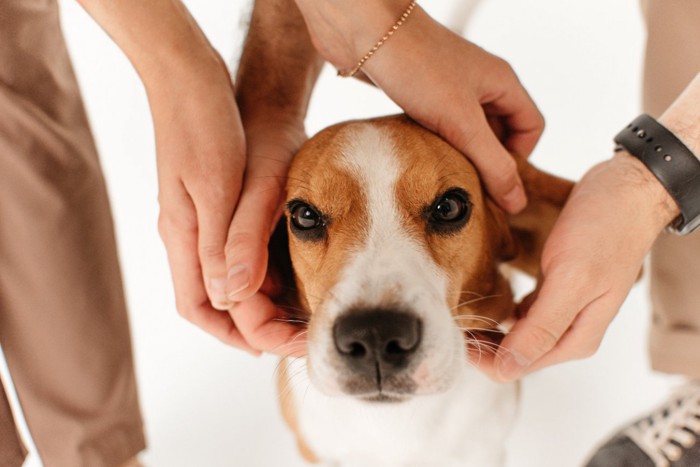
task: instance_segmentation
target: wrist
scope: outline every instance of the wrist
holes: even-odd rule
[[[646,212],[648,213],[650,222],[655,226],[657,233],[671,224],[680,214],[680,209],[670,194],[657,178],[653,174],[641,161],[624,150],[616,153],[614,157],[608,162],[610,168],[613,172],[614,178],[629,186],[630,194],[640,202],[640,208],[647,207]]]
[[[305,20],[314,46],[323,57],[339,69],[348,69],[354,67],[358,62],[398,19],[409,3],[407,0],[344,0],[333,2],[310,0],[295,0]]]
[[[185,55],[181,55],[179,60],[174,57],[168,63],[152,64],[146,71],[138,70],[153,112],[153,106],[164,102],[168,107],[177,102],[181,103],[187,100],[205,100],[202,96],[210,97],[226,95],[230,96],[231,102],[235,107],[233,83],[226,65],[216,52],[211,56],[188,59]]]
[[[700,126],[696,118],[691,118],[685,115],[678,115],[670,112],[666,112],[658,120],[661,124],[675,135],[696,157],[700,159]]]
[[[217,52],[207,43],[198,45],[190,44],[181,48],[174,47],[168,51],[161,54],[153,54],[155,58],[144,58],[137,62],[131,61],[140,77],[149,97],[157,94],[163,89],[182,88],[185,93],[187,88],[196,89],[200,86],[211,87],[220,84],[232,87],[233,83],[226,64]]]

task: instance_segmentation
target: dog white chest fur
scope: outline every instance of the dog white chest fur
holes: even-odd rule
[[[444,393],[420,396],[398,403],[379,404],[348,397],[335,397],[324,394],[307,382],[305,363],[299,360],[290,366],[290,372],[295,375],[292,390],[294,403],[300,410],[298,414],[298,429],[316,456],[330,465],[341,465],[345,467],[394,467],[399,466],[494,467],[503,465],[506,438],[516,413],[517,399],[515,385],[499,385],[488,380],[474,369],[464,364],[454,385]]]
[[[300,442],[318,460],[335,465],[380,466],[502,466],[505,440],[515,415],[517,386],[497,384],[470,366],[466,358],[467,326],[493,327],[496,322],[469,303],[507,295],[504,303],[513,305],[509,289],[504,293],[502,279],[494,265],[493,221],[474,168],[438,138],[405,119],[395,118],[366,123],[352,123],[323,133],[302,150],[290,173],[288,211],[291,255],[304,308],[310,310],[307,357],[288,361],[281,392],[293,407],[294,428]]]

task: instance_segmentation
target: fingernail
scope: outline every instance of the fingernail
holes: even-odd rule
[[[526,357],[519,353],[514,351],[507,351],[503,356],[498,366],[498,373],[501,379],[507,381],[511,381],[519,378],[530,365],[531,363]]]
[[[239,264],[230,268],[228,274],[228,299],[232,301],[239,301],[237,295],[239,293],[250,285],[250,275],[248,269],[245,265]]]
[[[525,192],[524,187],[519,182],[516,186],[503,197],[503,202],[505,205],[505,207],[509,212],[516,213],[522,210],[526,205],[527,201]]]
[[[212,295],[211,299],[213,307],[220,310],[226,310],[230,308],[233,304],[228,298],[226,294],[226,288],[227,280],[223,278],[211,278],[210,281],[210,292]]]

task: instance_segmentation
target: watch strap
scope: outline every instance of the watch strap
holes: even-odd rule
[[[634,120],[615,137],[614,141],[632,155],[640,160],[654,175],[661,183],[679,206],[681,214],[670,227],[677,233],[683,235],[691,232],[700,226],[700,160],[671,132],[649,115],[643,114]]]

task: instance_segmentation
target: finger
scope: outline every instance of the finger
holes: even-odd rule
[[[533,151],[545,128],[545,121],[543,116],[532,99],[513,74],[513,79],[517,83],[506,88],[508,91],[494,100],[483,104],[486,115],[499,117],[503,120],[506,131],[505,138],[505,146],[507,150],[523,157],[528,157]]]
[[[499,331],[500,337],[497,339],[492,339],[487,336],[479,335],[475,332],[471,332],[466,344],[467,350],[467,355],[469,362],[495,381],[499,381],[497,369],[497,364],[499,360],[499,355],[497,351],[503,336]]]
[[[269,297],[261,293],[257,293],[248,299],[235,305],[230,312],[242,334],[246,336],[247,341],[255,348],[282,356],[301,356],[306,354],[306,329],[287,319],[286,314],[271,301]]]
[[[455,137],[447,138],[475,164],[489,193],[500,207],[511,213],[517,213],[525,207],[527,201],[524,187],[517,170],[516,162],[501,144],[482,114],[475,118],[473,117],[463,126],[470,129],[467,133],[462,132]]]
[[[197,225],[193,206],[183,189],[170,193],[167,199],[179,201],[179,210],[175,211],[164,207],[159,220],[159,231],[166,247],[176,298],[176,304],[179,314],[188,320],[225,343],[251,352],[255,352],[246,342],[236,328],[233,321],[228,314],[212,308],[203,284],[201,270],[197,253]]]
[[[197,181],[197,185],[192,187],[188,190],[193,200],[197,215],[197,249],[203,278],[212,306],[220,310],[227,310],[232,304],[227,297],[226,288],[227,277],[225,254],[225,246],[227,235],[240,188],[240,182],[232,175],[220,174],[220,176]]]
[[[267,245],[275,222],[279,215],[282,200],[287,164],[273,160],[269,160],[252,166],[246,177],[244,188],[231,224],[225,249],[228,273],[227,280],[227,296],[230,301],[237,302],[251,297],[261,287],[267,270],[268,254]]]
[[[525,317],[518,321],[504,339],[497,364],[498,378],[503,381],[512,381],[522,376],[532,364],[536,362],[555,347],[581,310],[590,303],[598,299],[598,296],[593,296],[587,287],[582,287],[572,290],[570,283],[580,283],[576,277],[577,273],[574,269],[562,264],[546,275],[540,291]]]
[[[587,358],[593,355],[599,348],[603,337],[619,306],[609,300],[609,294],[605,294],[585,307],[577,316],[571,325],[554,348],[527,368],[526,373],[533,372],[545,367],[573,360]]]

